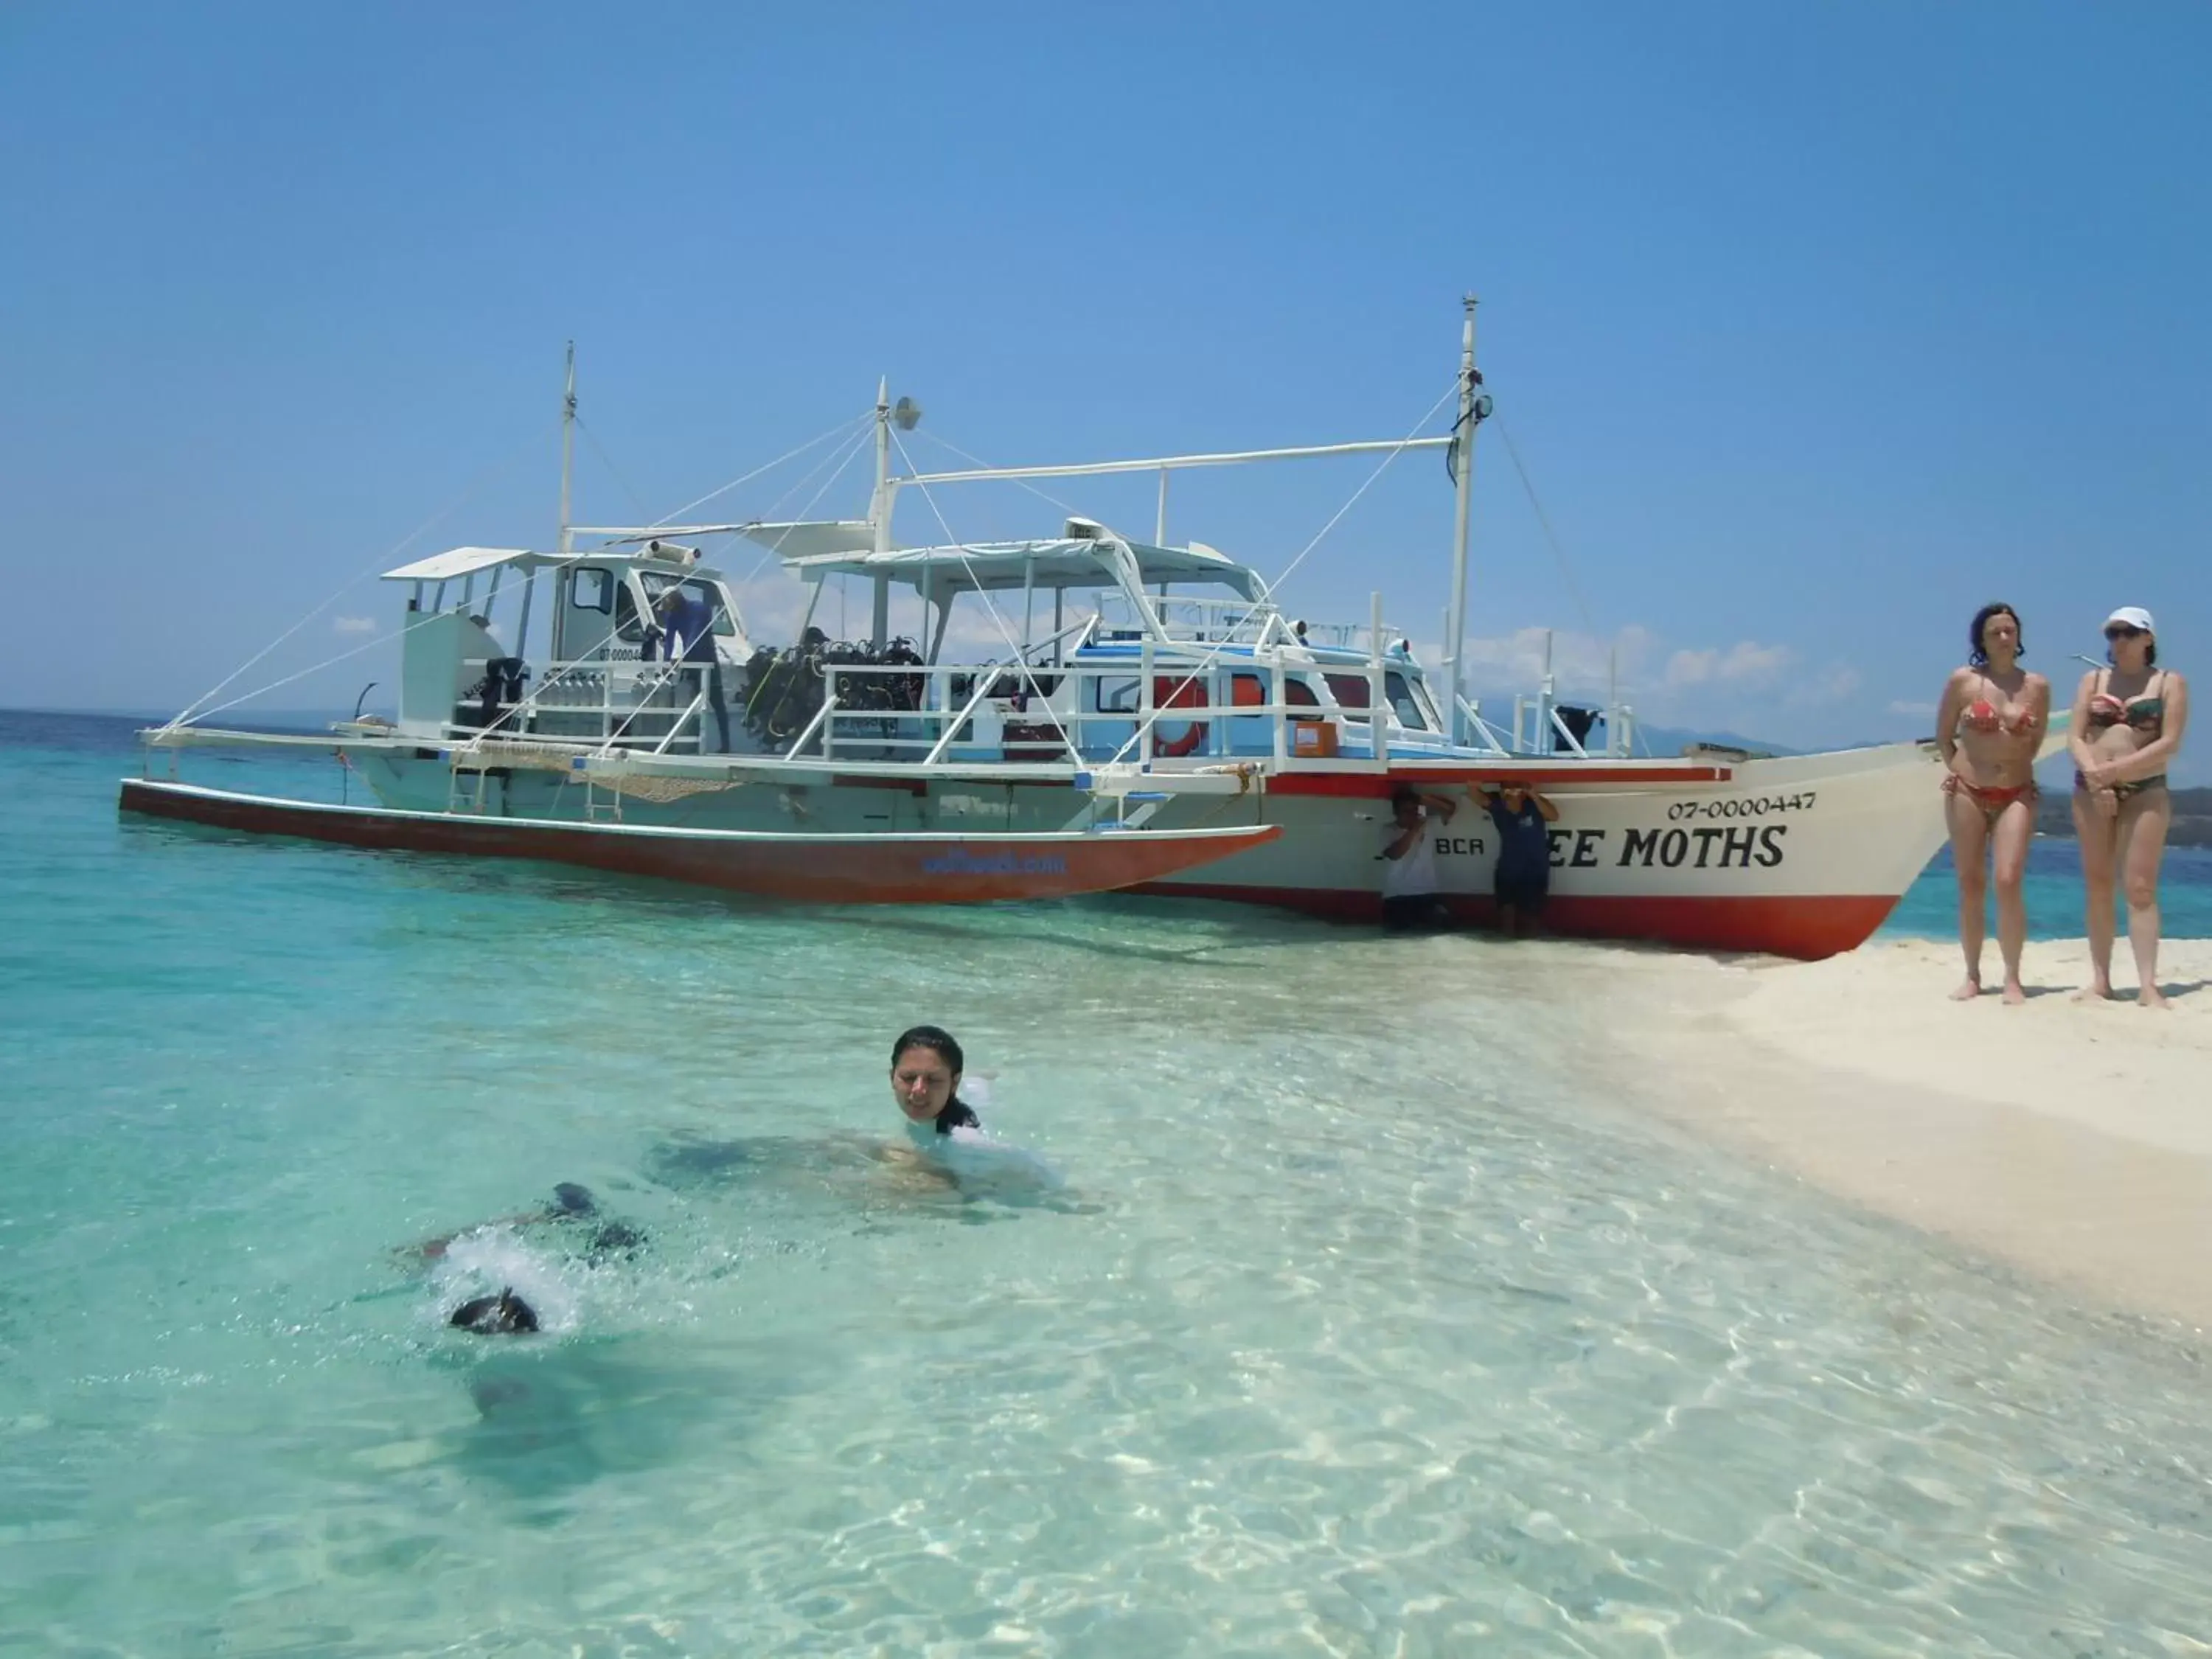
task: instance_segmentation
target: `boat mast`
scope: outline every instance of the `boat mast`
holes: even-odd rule
[[[1476,295],[1464,296],[1464,318],[1457,418],[1451,452],[1456,492],[1454,542],[1454,570],[1445,646],[1448,655],[1450,702],[1448,728],[1455,742],[1462,740],[1465,620],[1472,488],[1472,465],[1479,373],[1474,364]]]
[[[873,550],[879,554],[890,551],[891,485],[890,476],[890,419],[887,377],[879,378],[878,395],[875,409],[875,477],[870,515],[873,535]]]
[[[879,555],[890,552],[893,495],[890,466],[891,430],[887,376],[879,379],[878,396],[875,410],[875,482],[870,512],[873,551]],[[878,650],[885,645],[888,637],[889,575],[878,568],[873,581],[871,640]]]
[[[557,551],[564,556],[572,550],[571,493],[573,470],[573,441],[577,407],[574,340],[568,343],[562,421],[562,459]]]

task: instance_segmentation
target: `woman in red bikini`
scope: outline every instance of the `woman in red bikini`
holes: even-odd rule
[[[1950,675],[1938,708],[1936,738],[1948,769],[1942,785],[1960,895],[1960,935],[1967,972],[1954,1000],[1968,1000],[1980,994],[1989,865],[1993,862],[1997,898],[1998,936],[2004,969],[2003,1001],[2016,1005],[2026,1001],[2020,975],[2027,926],[2021,883],[2033,826],[2037,793],[2033,769],[2048,717],[2051,691],[2046,678],[2021,668],[2021,632],[2017,614],[2007,605],[1995,602],[1977,611],[1970,625],[1970,662]]]
[[[2076,766],[2073,810],[2087,891],[2087,926],[2093,969],[2092,982],[2081,994],[2085,1000],[2111,998],[2110,969],[2115,934],[2115,878],[2125,886],[2130,942],[2138,975],[2138,1002],[2148,1008],[2168,1006],[2157,983],[2156,960],[2160,926],[2156,889],[2172,810],[2165,775],[2186,727],[2188,690],[2182,675],[2158,667],[2154,619],[2140,606],[2113,611],[2105,626],[2110,666],[2084,674],[2075,696],[2069,744]]]

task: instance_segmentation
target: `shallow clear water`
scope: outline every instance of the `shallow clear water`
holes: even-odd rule
[[[2081,938],[2086,931],[2084,892],[2076,845],[2069,838],[2041,838],[2031,842],[2023,890],[2031,939]],[[2167,848],[2160,872],[2160,896],[2161,929],[2167,938],[2212,938],[2212,848],[2173,847]],[[1958,892],[1951,854],[1942,851],[1905,895],[1884,927],[1887,933],[1950,939],[1956,937]],[[2115,910],[2123,967],[2127,961],[2125,909],[2116,900]],[[1987,911],[1990,938],[1994,940],[1995,911],[1993,896]]]
[[[0,1651],[179,1654],[2179,1654],[2212,1632],[2212,1391],[2183,1334],[2087,1310],[1668,1133],[1605,1096],[1578,1056],[1603,1011],[1549,1003],[1489,940],[1392,940],[1231,908],[1120,900],[953,912],[793,911],[543,869],[360,854],[116,820],[117,726],[0,717]],[[883,1086],[888,1036],[918,1018],[951,1025],[989,1079],[987,1122],[1059,1172],[967,1194],[877,1152],[902,1139]],[[635,1259],[584,1260],[574,1225],[476,1234],[428,1272],[414,1242],[542,1204],[557,1181],[580,1181],[649,1239]],[[553,1328],[532,1339],[475,1340],[441,1323],[461,1296],[512,1282]],[[314,762],[237,763],[258,783],[329,775]]]

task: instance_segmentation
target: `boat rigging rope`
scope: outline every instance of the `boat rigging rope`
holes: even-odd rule
[[[1232,633],[1272,601],[1279,589],[1415,439],[1448,400],[1457,393],[1460,383],[1456,375],[1443,394],[1383,458],[1352,495],[1330,517],[1276,578],[1264,586],[1261,593],[1224,632]],[[1118,748],[1108,764],[1121,761],[1149,728],[1170,711],[1157,707],[1151,716]],[[1225,640],[1218,641],[1183,678],[1188,681],[1209,670],[1218,659]],[[1379,640],[1370,641],[1370,649],[1378,653],[1382,647]],[[1188,708],[1178,711],[1178,718],[1188,719]]]
[[[781,495],[768,509],[770,516],[780,512],[783,503],[802,489],[834,459],[836,464],[834,471],[799,511],[793,520],[785,526],[738,585],[748,586],[769,561],[779,556],[784,542],[802,522],[822,496],[866,447],[872,435],[869,422],[863,421],[849,443],[841,451],[834,451]]]
[[[1036,678],[1035,665],[1028,660],[1024,648],[1015,641],[1010,625],[996,608],[961,543],[951,530],[928,486],[918,478],[914,479],[974,586],[974,589],[1012,653],[1021,678],[1049,714],[1048,702]],[[1062,722],[1054,721],[1055,732],[1072,764],[1079,771],[1085,763]],[[914,474],[921,472],[895,428],[890,434],[902,461]]]
[[[488,483],[515,465],[526,452],[535,448],[539,440],[532,439],[502,459],[479,471],[456,497],[391,547],[366,568],[348,578],[343,585],[175,715],[160,729],[164,732],[172,732],[202,713],[219,712],[204,708],[209,702],[371,574],[376,572],[440,522],[459,509]],[[358,653],[366,645],[343,653],[317,667],[325,666]],[[228,708],[259,694],[256,692],[220,706]],[[281,685],[299,675],[276,683]]]
[[[1586,630],[1594,640],[1598,636],[1598,630],[1565,550],[1538,496],[1507,425],[1492,412],[1502,438]]]
[[[533,439],[507,458],[477,476],[460,495],[390,549],[366,569],[350,577],[343,586],[189,705],[160,729],[166,733],[199,719],[234,708],[307,677],[377,647],[404,638],[416,629],[437,620],[442,612],[426,612],[408,623],[389,640],[378,635],[298,671],[218,704],[210,701],[368,575],[381,569],[409,545],[462,506],[492,479],[512,467],[526,452],[536,449],[540,440]],[[843,422],[748,472],[655,522],[664,523],[703,501],[721,495],[858,427],[860,435],[845,453],[846,464],[865,442],[869,416]],[[538,685],[514,714],[535,706],[536,699],[554,680],[550,678]],[[822,468],[819,463],[815,469],[787,490],[776,505],[796,492]],[[617,629],[612,626],[589,650],[594,652],[614,639]],[[595,448],[599,447],[596,437],[591,438]],[[802,514],[814,504],[811,499]]]
[[[870,434],[867,421],[848,422],[847,427],[834,428],[761,468],[757,468],[724,489],[733,488],[767,470],[836,436],[839,432],[857,426],[858,429],[851,442],[842,451],[833,450],[772,503],[767,511],[772,514],[781,510],[783,504],[822,471],[823,468],[842,454],[836,468],[799,509],[799,519],[802,521],[820,498],[834,483],[866,442]],[[619,623],[613,624],[579,657],[548,673],[503,720],[515,721],[518,731],[528,717],[538,711],[540,696],[577,666],[595,660],[595,653],[612,642],[619,630]],[[783,530],[744,578],[736,584],[741,587],[749,584],[769,558],[774,557],[796,524]],[[615,738],[626,734],[630,720],[626,719],[621,728],[609,737],[596,752],[603,755],[611,751]],[[670,672],[663,675],[652,690],[667,683],[677,669],[672,665]],[[665,523],[677,515],[672,513],[657,522]],[[704,713],[702,708],[698,714],[703,723]],[[688,511],[688,507],[677,509],[678,514]],[[638,710],[632,710],[631,720]]]
[[[1090,516],[1078,507],[1049,494],[1024,478],[1009,481],[1071,516]],[[985,460],[958,445],[933,433],[925,432],[921,434],[985,471],[994,470],[994,464]]]
[[[793,459],[858,426],[865,432],[870,428],[874,417],[872,409],[856,420],[849,418],[769,462],[726,483],[664,515],[654,526],[669,523]],[[804,487],[804,479],[786,495]]]
[[[577,428],[584,433],[587,441],[613,478],[628,496],[641,515],[649,513],[650,509],[613,460],[611,455],[581,415],[578,412],[574,418]]]
[[[1595,641],[1601,635],[1564,548],[1538,495],[1506,423],[1494,415],[1509,456],[1511,459],[1587,633]],[[1642,744],[1647,757],[1652,752],[1640,727],[1632,727],[1633,742]]]

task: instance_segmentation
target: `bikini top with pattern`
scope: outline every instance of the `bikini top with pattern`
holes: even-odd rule
[[[2036,729],[2038,720],[2033,708],[2026,705],[2014,706],[2001,710],[1984,696],[1966,706],[1960,713],[1960,725],[1962,729],[1982,732],[2002,732],[2013,734],[2025,734]]]
[[[2123,723],[2154,738],[2162,733],[2163,697],[2144,695],[2124,700],[2102,689],[2091,696],[2087,710],[2087,722],[2093,728],[2102,729]],[[2158,671],[2145,689],[2146,693],[2162,678],[2163,671]],[[2109,670],[2100,675],[2100,684],[2109,684]]]

